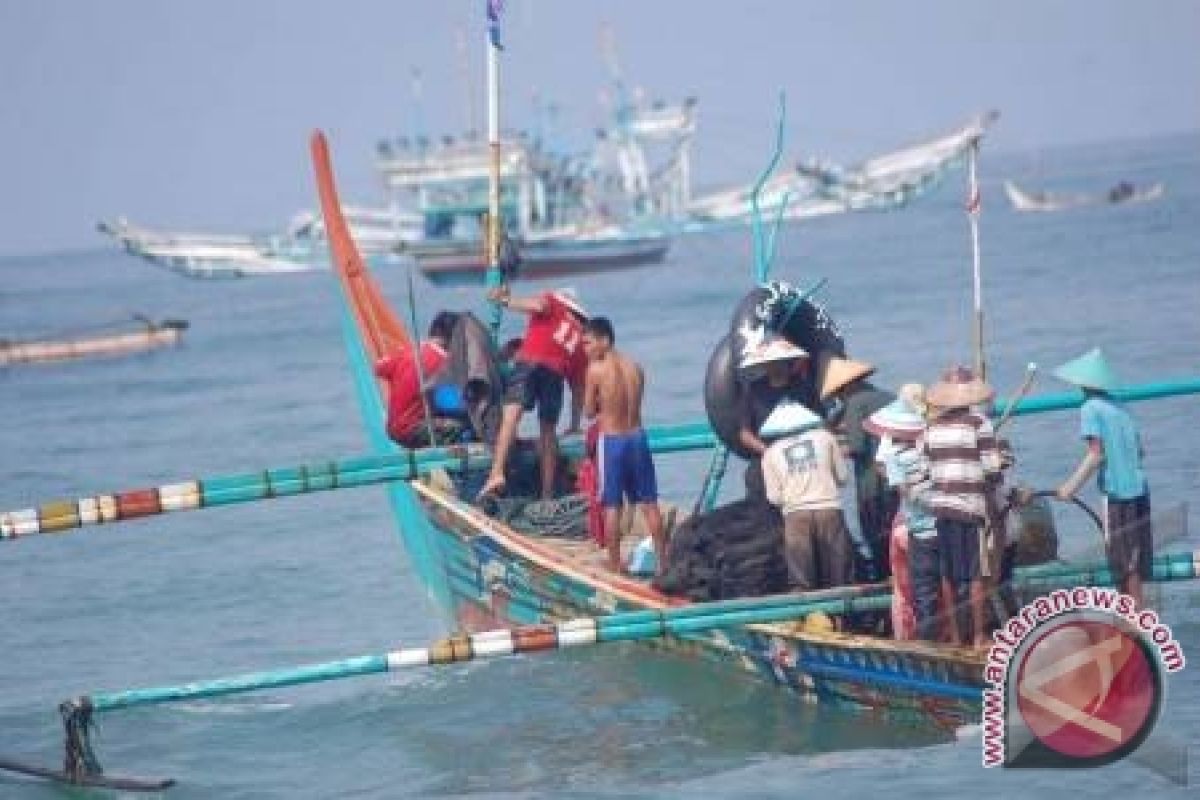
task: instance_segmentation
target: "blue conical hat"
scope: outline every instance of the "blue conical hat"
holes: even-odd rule
[[[905,397],[897,397],[893,402],[875,412],[863,422],[863,427],[869,432],[879,436],[888,435],[905,441],[916,440],[925,429],[925,420],[921,414],[912,407]]]
[[[809,409],[800,403],[785,401],[776,406],[761,426],[759,433],[762,438],[778,438],[796,434],[822,425],[822,419]]]
[[[1058,378],[1068,383],[1084,388],[1088,388],[1106,392],[1116,389],[1119,385],[1117,378],[1100,349],[1096,348],[1056,368],[1053,373]]]

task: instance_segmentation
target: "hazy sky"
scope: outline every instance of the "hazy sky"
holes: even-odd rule
[[[345,198],[366,202],[383,198],[372,165],[375,141],[390,134],[460,132],[468,119],[467,98],[483,103],[483,0],[0,0],[0,172],[7,188],[0,204],[0,255],[102,245],[94,222],[122,214],[151,227],[221,231],[266,230],[282,226],[294,211],[315,205],[305,143],[314,126],[330,132]],[[609,22],[622,72],[652,97],[700,99],[700,128],[694,151],[696,184],[750,179],[768,154],[778,89],[786,89],[790,103],[789,151],[851,160],[954,126],[982,109],[999,108],[1004,116],[985,147],[1009,150],[1200,129],[1200,3],[1195,0],[1007,0],[1003,2],[866,0],[737,0],[508,0],[504,33],[504,125],[532,125],[534,93],[561,105],[559,128],[586,135],[603,117],[600,95],[609,75],[599,44],[601,26]],[[423,71],[424,101],[414,103],[410,75],[414,67]]]

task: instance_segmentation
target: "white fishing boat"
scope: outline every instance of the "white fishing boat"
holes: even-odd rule
[[[174,233],[154,231],[133,225],[122,217],[114,223],[100,222],[97,229],[115,238],[128,252],[174,272],[190,277],[203,278],[225,278],[305,272],[324,267],[325,260],[315,261],[310,248],[285,249],[270,241],[249,236],[192,233]]]
[[[329,251],[322,217],[310,211],[302,211],[295,215],[284,233],[263,236],[165,232],[138,227],[121,217],[114,223],[100,222],[97,229],[118,240],[128,252],[183,275],[199,278],[227,278],[304,272],[328,268]],[[363,245],[364,256],[385,261],[403,245],[423,238],[423,218],[418,214],[391,207],[350,206],[348,210],[348,223]]]
[[[763,211],[781,215],[782,220],[798,220],[862,210],[897,208],[935,188],[950,170],[961,164],[970,148],[976,144],[998,117],[998,113],[991,110],[941,136],[870,158],[858,164],[844,167],[811,160],[800,163],[792,171],[772,178],[762,188],[759,202]],[[751,198],[753,186],[745,185],[708,194],[693,200],[688,207],[688,216],[680,223],[683,231],[700,231],[726,223],[747,224],[752,217]]]
[[[1097,194],[1036,191],[1022,189],[1011,181],[1005,181],[1004,188],[1011,205],[1015,210],[1023,212],[1048,212],[1095,206],[1135,204],[1159,199],[1165,192],[1165,186],[1161,182],[1142,187],[1138,187],[1128,182],[1121,182],[1115,185],[1106,192]]]

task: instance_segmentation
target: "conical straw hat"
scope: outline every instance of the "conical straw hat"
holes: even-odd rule
[[[876,368],[868,363],[842,358],[835,357],[830,360],[825,369],[821,391],[821,399],[825,400],[833,396],[836,392],[857,380],[864,378],[874,373]]]
[[[796,434],[820,426],[823,422],[814,412],[799,403],[787,401],[777,405],[761,426],[759,434],[763,439],[774,439]]]
[[[971,369],[963,366],[957,366],[946,371],[938,382],[928,389],[926,393],[927,402],[932,406],[945,409],[958,408],[965,408],[990,401],[995,395],[994,390],[986,383],[976,377]]]
[[[1099,347],[1094,349],[1056,368],[1052,374],[1066,382],[1084,388],[1088,388],[1108,392],[1118,387],[1119,382]]]

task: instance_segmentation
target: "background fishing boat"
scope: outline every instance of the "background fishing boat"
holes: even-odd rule
[[[1039,191],[1033,191],[1020,188],[1012,181],[1004,181],[1004,187],[1006,195],[1013,209],[1022,212],[1052,212],[1092,206],[1135,204],[1147,202],[1161,198],[1165,192],[1165,183],[1157,182],[1139,187],[1127,182],[1119,183],[1104,193],[1093,194]]]
[[[232,278],[288,274],[327,269],[329,256],[323,225],[319,216],[307,211],[297,212],[282,233],[257,236],[153,231],[134,225],[122,217],[113,223],[98,223],[99,231],[114,238],[129,253],[184,276],[196,278]],[[380,264],[394,260],[393,253],[407,243],[422,238],[422,217],[395,207],[349,206],[346,211],[348,222],[363,245],[363,252]]]
[[[969,149],[981,139],[998,118],[998,112],[992,111],[980,115],[941,135],[869,158],[859,163],[846,166],[812,160],[806,160],[770,179],[763,188],[760,204],[767,214],[779,214],[783,220],[800,220],[861,210],[881,210],[901,207],[937,187],[951,170],[962,164]],[[735,188],[708,193],[689,202],[686,216],[677,220],[684,231],[701,231],[707,226],[731,222],[749,223],[752,212],[750,200],[752,185],[746,184]]]
[[[176,273],[192,278],[232,278],[307,272],[324,266],[311,261],[311,253],[306,247],[301,251],[280,248],[279,244],[249,236],[191,233],[158,232],[136,226],[121,218],[114,223],[100,222],[97,227],[99,231],[116,239],[127,252]]]
[[[136,314],[130,321],[91,328],[74,334],[30,339],[0,339],[0,366],[31,363],[42,363],[89,358],[119,356],[174,345],[179,342],[189,323],[183,320],[167,319],[157,322]]]

